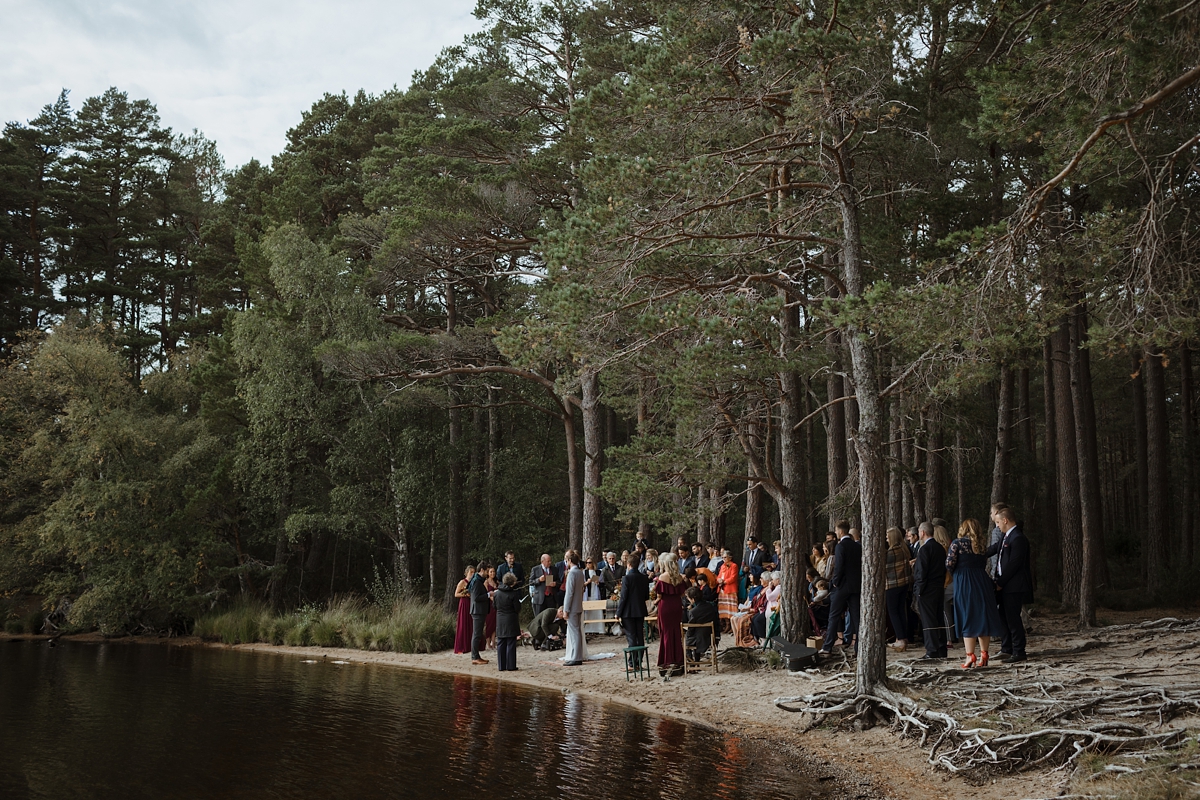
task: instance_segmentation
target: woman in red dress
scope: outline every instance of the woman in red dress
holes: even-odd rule
[[[485,619],[485,649],[493,649],[495,645],[495,634],[497,623],[497,612],[494,603]],[[485,581],[485,586],[488,593],[489,599],[493,598],[495,591],[499,588],[499,584],[496,578],[496,567],[489,567]]]
[[[457,584],[454,595],[458,600],[458,608],[456,632],[454,650],[455,654],[472,653],[471,642],[473,634],[473,621],[470,614],[470,597],[468,591],[468,585],[475,572],[475,566],[468,566],[464,573],[464,579]]]
[[[677,559],[673,553],[667,552],[659,556],[659,575],[654,585],[658,600],[657,609],[657,622],[660,633],[658,664],[660,674],[682,674],[684,655],[681,635],[682,609],[682,596],[687,588],[687,583],[679,571]]]

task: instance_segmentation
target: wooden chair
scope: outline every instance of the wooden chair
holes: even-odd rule
[[[684,647],[684,667],[685,673],[697,669],[704,669],[711,668],[715,674],[719,674],[719,670],[717,658],[717,644],[715,622],[700,624],[681,623],[681,637]],[[709,634],[708,655],[698,660],[693,660],[690,656],[687,644],[687,634],[689,630],[707,630]]]

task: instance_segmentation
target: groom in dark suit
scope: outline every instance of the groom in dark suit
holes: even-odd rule
[[[838,633],[843,632],[843,646],[850,647],[852,634],[858,630],[861,588],[862,548],[849,534],[849,527],[839,523],[838,530],[839,539],[835,550],[834,561],[833,584],[830,603],[829,620],[821,653],[830,655]],[[850,619],[848,627],[843,631],[843,622],[848,611]]]
[[[1003,532],[1001,539],[991,546],[985,554],[990,557],[998,554],[998,558],[995,580],[1000,593],[1001,610],[1008,630],[1002,642],[1002,651],[998,660],[1014,662],[1026,661],[1026,633],[1021,616],[1022,605],[1033,602],[1033,584],[1030,566],[1030,549],[1028,541],[1018,526],[1012,509],[1006,507],[996,512],[997,528]]]
[[[938,659],[947,657],[947,633],[943,619],[944,586],[946,577],[946,550],[933,537],[933,525],[928,522],[922,522],[919,527],[920,546],[917,552],[914,569],[914,592],[923,629],[926,652],[920,659]]]
[[[647,576],[636,568],[639,560],[637,554],[629,554],[626,558],[626,569],[622,578],[616,615],[620,622],[626,637],[628,647],[639,647],[644,645],[644,622],[646,615],[646,605],[649,595],[649,582]]]
[[[491,609],[491,602],[484,578],[491,566],[486,562],[480,562],[477,570],[468,587],[470,599],[470,613],[473,624],[472,649],[472,664],[478,665],[487,664],[487,660],[483,659],[481,653],[485,646],[485,628],[486,618]]]

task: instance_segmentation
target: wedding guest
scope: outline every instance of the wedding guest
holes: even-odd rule
[[[516,671],[516,645],[520,632],[519,620],[521,597],[517,589],[518,577],[514,571],[509,571],[503,576],[500,586],[493,595],[493,603],[496,615],[497,659],[499,671]]]
[[[959,537],[952,542],[946,564],[953,577],[953,586],[957,619],[966,649],[966,660],[962,666],[966,669],[988,665],[990,641],[993,636],[1002,636],[1004,631],[995,602],[994,584],[986,570],[987,535],[976,519],[966,519],[958,530]],[[980,647],[980,654],[976,656],[976,640]]]
[[[899,528],[892,527],[887,530],[888,549],[886,559],[886,569],[887,579],[885,597],[885,604],[896,641],[889,647],[901,652],[907,650],[908,621],[907,612],[909,594],[913,583],[910,553]]]

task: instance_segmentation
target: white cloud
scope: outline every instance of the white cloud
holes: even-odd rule
[[[475,0],[340,0],[336,2],[257,0],[205,0],[201,2],[174,0],[0,0],[0,120],[26,122],[65,88],[71,91],[72,107],[114,85],[135,99],[147,98],[156,104],[164,124],[182,133],[197,129],[216,142],[230,166],[255,158],[266,161],[285,146],[285,133],[323,93],[381,92],[394,86],[407,87],[413,72],[428,67],[443,47],[455,44],[482,25],[471,14]]]

